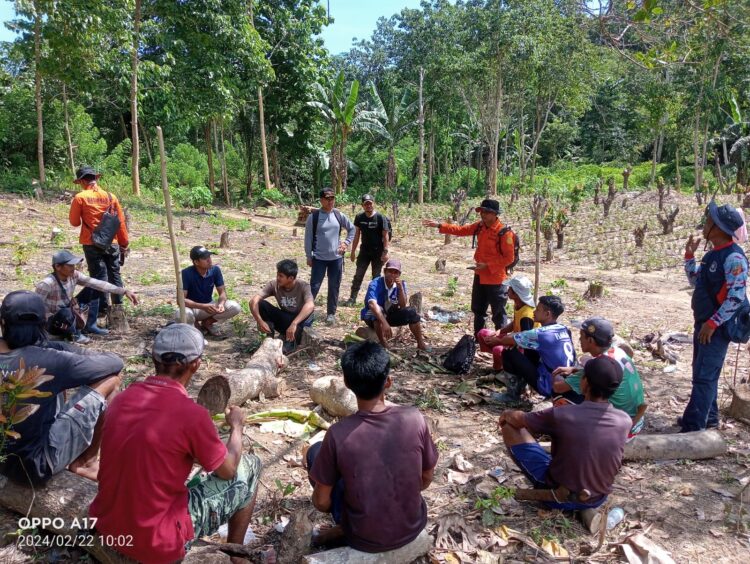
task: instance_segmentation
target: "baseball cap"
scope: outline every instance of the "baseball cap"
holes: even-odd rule
[[[402,273],[402,268],[401,261],[397,259],[389,259],[386,264],[384,268],[385,269],[392,269],[397,270]]]
[[[5,323],[14,324],[34,325],[46,322],[46,311],[44,302],[40,295],[29,291],[24,290],[12,292],[6,295],[0,307],[0,317]]]
[[[363,203],[368,201],[373,202],[374,202],[374,197],[370,194],[366,194],[362,196],[361,201]]]
[[[333,188],[329,187],[324,187],[326,188],[321,189],[319,195],[321,198],[327,195],[328,194],[336,196],[334,191]]]
[[[61,250],[53,254],[52,261],[53,266],[62,264],[71,265],[75,265],[79,264],[84,260],[83,257],[78,256],[74,254],[67,250]]]
[[[74,183],[80,182],[82,180],[87,177],[93,176],[94,178],[98,178],[102,175],[96,171],[93,167],[84,165],[79,168],[76,172],[76,177]]]
[[[217,253],[210,251],[203,246],[194,246],[190,251],[190,260],[198,260],[207,258],[212,255]]]
[[[166,363],[183,362],[191,362],[202,356],[204,349],[204,339],[202,334],[198,329],[191,325],[180,323],[172,323],[160,331],[155,338],[152,349],[152,355],[155,360]]]
[[[498,201],[490,199],[484,199],[481,204],[474,210],[478,212],[482,210],[488,211],[496,214],[500,214],[500,205]]]
[[[623,378],[623,370],[619,362],[608,356],[602,355],[588,361],[584,366],[584,376],[588,381],[589,385],[599,391],[606,392],[610,395],[615,392],[621,383]]]
[[[590,337],[594,338],[595,341],[602,346],[607,346],[611,345],[615,334],[613,326],[609,321],[601,317],[596,316],[587,319],[582,322],[573,322],[573,325],[584,331],[584,333]]]

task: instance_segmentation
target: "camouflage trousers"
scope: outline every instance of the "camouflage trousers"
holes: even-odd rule
[[[245,508],[253,499],[256,493],[261,472],[261,462],[257,456],[250,454],[243,454],[239,463],[236,476],[230,480],[223,480],[212,474],[205,477],[198,483],[188,488],[188,510],[192,520],[194,529],[194,539],[186,543],[186,551],[197,538],[211,535],[218,531],[220,525],[227,523],[230,517],[239,510]]]

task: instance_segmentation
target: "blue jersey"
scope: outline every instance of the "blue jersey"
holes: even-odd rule
[[[514,339],[520,348],[538,351],[540,358],[540,362],[537,369],[538,375],[538,381],[537,388],[541,394],[548,398],[552,393],[552,371],[559,367],[569,367],[575,365],[576,358],[575,351],[570,332],[566,327],[557,323],[515,334]]]

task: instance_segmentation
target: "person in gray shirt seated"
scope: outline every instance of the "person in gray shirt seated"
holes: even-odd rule
[[[310,284],[313,297],[316,298],[327,272],[328,279],[327,312],[326,323],[332,326],[335,322],[335,316],[337,309],[339,292],[343,273],[343,265],[344,255],[351,244],[355,233],[355,227],[347,217],[335,207],[335,193],[332,188],[326,187],[320,191],[320,199],[321,207],[308,216],[305,228],[305,251],[308,265],[312,268]],[[347,234],[345,240],[341,241],[341,230],[346,230]]]
[[[28,291],[16,291],[6,295],[0,307],[0,326],[3,336],[0,340],[0,375],[2,379],[12,378],[21,367],[37,367],[45,371],[36,390],[48,394],[24,399],[23,403],[38,406],[35,411],[23,421],[13,425],[3,454],[7,457],[0,470],[11,479],[26,484],[30,481],[35,484],[43,483],[52,476],[66,469],[96,482],[99,468],[98,456],[106,407],[120,389],[120,374],[124,362],[114,353],[88,351],[71,344],[47,341],[45,304],[39,295]]]

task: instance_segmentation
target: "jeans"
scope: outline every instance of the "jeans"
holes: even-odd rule
[[[285,311],[273,305],[266,300],[262,300],[259,304],[259,315],[265,322],[272,325],[272,330],[278,332],[282,340],[286,340],[286,332],[289,327],[298,314]],[[299,344],[301,342],[303,330],[306,326],[311,326],[313,319],[313,313],[299,324],[295,333],[295,343]]]
[[[696,323],[694,329],[693,347],[692,384],[691,396],[682,418],[682,432],[698,431],[711,426],[718,426],[719,416],[717,401],[718,385],[729,343],[725,328],[721,326],[715,331],[709,343],[705,344],[700,344],[698,337],[702,324]]]
[[[344,505],[344,481],[341,477],[335,485],[331,494],[332,498],[331,511],[332,518],[336,524],[341,524]],[[322,446],[322,441],[320,441],[312,445],[311,445],[306,454],[306,461],[308,472],[312,469],[315,460]],[[310,479],[310,482],[314,487],[314,483]]]
[[[89,275],[93,278],[107,282],[119,287],[124,287],[120,274],[119,251],[119,247],[115,246],[110,247],[111,250],[107,251],[102,250],[92,245],[83,245],[84,254],[88,269]],[[100,309],[106,302],[107,294],[86,288],[79,295],[78,301],[82,303],[87,303],[96,299],[100,299]],[[112,304],[122,304],[122,295],[112,294]]]
[[[321,287],[323,278],[328,275],[327,315],[332,315],[336,313],[337,309],[339,293],[343,272],[343,257],[328,261],[320,260],[313,258],[310,285],[313,298],[316,298]]]
[[[353,277],[350,296],[352,300],[356,300],[359,291],[367,269],[371,266],[372,280],[381,274],[383,265],[382,258],[382,249],[377,249],[373,255],[361,249],[356,260],[356,271]]]
[[[492,309],[492,319],[495,329],[501,329],[506,322],[505,308],[507,301],[507,287],[501,284],[491,285],[484,285],[480,284],[478,275],[474,275],[471,300],[471,310],[474,315],[474,335],[476,336],[480,330],[484,328],[485,324],[485,318],[488,306]]]
[[[516,346],[502,351],[503,370],[523,379],[528,385],[538,393],[542,394],[539,390],[538,382],[539,378],[538,369],[540,358],[538,352],[530,350],[525,350],[522,352]]]

